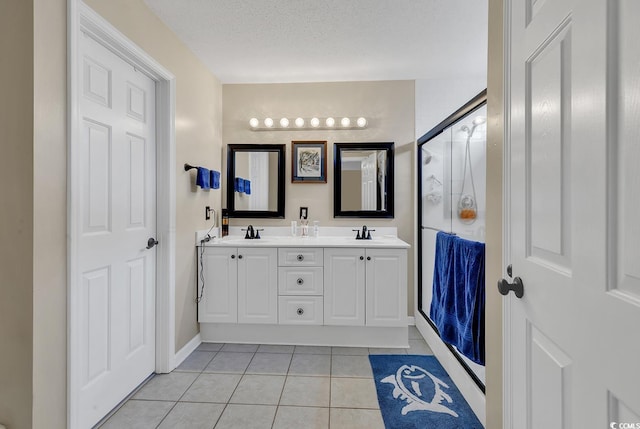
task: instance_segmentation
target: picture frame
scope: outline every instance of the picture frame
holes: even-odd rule
[[[327,163],[327,141],[292,141],[291,179],[292,183],[327,183],[326,175]]]

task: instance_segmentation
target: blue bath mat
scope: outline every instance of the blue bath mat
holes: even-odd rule
[[[369,358],[373,371],[380,408],[386,429],[480,429],[484,428],[464,398],[435,357],[420,355],[370,355]]]

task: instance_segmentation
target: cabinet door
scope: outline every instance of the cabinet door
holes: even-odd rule
[[[202,298],[198,304],[198,322],[229,323],[237,323],[237,266],[236,249],[206,247],[204,251],[201,267],[199,262],[198,270],[202,275],[202,279],[198,276],[198,297],[202,293]]]
[[[251,323],[276,324],[278,319],[277,302],[278,295],[277,274],[277,248],[238,248],[238,323]]]
[[[407,253],[405,249],[367,249],[366,254],[366,326],[407,326]]]
[[[324,325],[364,325],[365,321],[365,249],[350,249],[326,248],[324,254],[324,279],[325,283],[324,296]]]

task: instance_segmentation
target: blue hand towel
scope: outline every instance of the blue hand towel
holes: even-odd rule
[[[245,178],[244,183],[244,191],[246,195],[250,195],[251,193],[251,184],[250,180],[246,180]]]
[[[244,179],[237,177],[235,179],[235,191],[241,193],[245,192],[244,191]]]
[[[434,271],[433,292],[433,297],[430,310],[430,316],[438,328],[441,337],[445,342],[456,346],[459,352],[474,362],[484,366],[485,360],[485,342],[484,319],[485,297],[485,281],[484,277],[485,269],[485,247],[484,243],[467,240],[443,233],[438,233],[436,244],[436,262]]]
[[[201,167],[197,167],[197,178],[196,182],[197,186],[199,186],[203,189],[210,189],[210,172],[207,168]]]
[[[219,171],[211,170],[211,174],[210,181],[212,190],[213,189],[219,189],[220,187],[220,173]]]

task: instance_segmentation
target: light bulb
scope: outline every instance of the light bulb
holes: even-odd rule
[[[347,117],[345,117],[341,119],[341,123],[342,127],[349,127],[351,123],[350,119]]]
[[[251,118],[249,122],[249,125],[252,127],[250,128],[255,128],[259,126],[259,120],[256,118]]]
[[[318,118],[317,117],[313,117],[310,121],[311,126],[315,128],[317,128],[319,126],[320,122]]]
[[[300,117],[297,117],[295,121],[295,125],[299,128],[303,127],[305,123],[304,119]]]
[[[358,127],[363,128],[367,125],[367,121],[364,117],[360,117],[357,119],[357,123]]]
[[[281,118],[280,121],[280,126],[284,128],[287,128],[289,125],[289,120],[286,118]]]
[[[273,125],[274,124],[273,119],[268,117],[269,118],[265,118],[264,123],[264,124],[267,128],[271,128]]]
[[[333,127],[335,124],[335,119],[331,117],[328,117],[325,122],[327,127]]]

